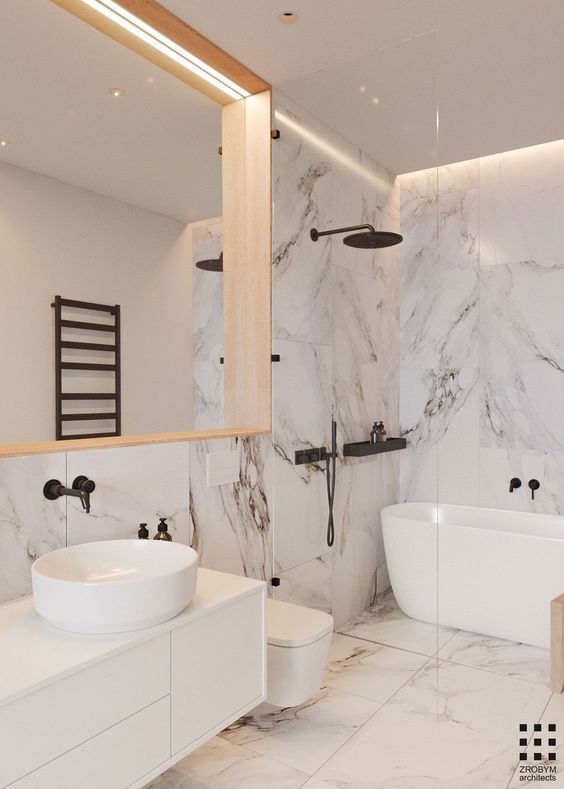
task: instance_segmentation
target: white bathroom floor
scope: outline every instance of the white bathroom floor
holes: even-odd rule
[[[519,763],[519,736],[532,737],[534,723],[542,723],[542,746],[533,750],[547,752],[547,723],[556,723],[557,747],[564,738],[564,696],[552,695],[548,686],[549,654],[547,650],[420,623],[403,616],[390,593],[374,607],[346,625],[334,635],[324,685],[319,694],[302,707],[245,717],[150,784],[151,789],[295,789],[423,789],[444,786],[456,789],[498,789],[523,785],[517,770]],[[549,785],[564,787],[564,748],[558,750],[555,779]],[[528,734],[518,733],[521,723],[528,723]],[[548,763],[528,761],[531,766]]]

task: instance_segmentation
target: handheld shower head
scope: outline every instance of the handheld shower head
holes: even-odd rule
[[[372,225],[366,224],[324,231],[310,230],[310,236],[313,242],[317,241],[321,236],[328,235],[353,232],[343,239],[344,244],[351,247],[362,249],[382,248],[392,246],[403,242],[403,237],[399,234],[388,231],[376,231]]]

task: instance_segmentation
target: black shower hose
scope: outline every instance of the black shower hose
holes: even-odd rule
[[[333,508],[335,491],[336,473],[336,460],[337,450],[336,441],[337,425],[335,419],[332,422],[332,439],[331,452],[326,455],[326,478],[328,501],[329,510],[327,530],[327,543],[329,547],[333,547],[335,532],[334,527]]]

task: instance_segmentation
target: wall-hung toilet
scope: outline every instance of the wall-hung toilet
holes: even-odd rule
[[[290,707],[300,705],[316,694],[320,688],[333,629],[333,619],[329,614],[309,608],[268,599],[267,607],[267,703],[277,707]]]

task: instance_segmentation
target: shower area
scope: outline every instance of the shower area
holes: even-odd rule
[[[564,724],[564,704],[549,692],[547,639],[550,596],[561,593],[564,498],[564,325],[561,308],[564,285],[564,141],[541,141],[528,149],[480,151],[459,161],[452,154],[457,119],[439,82],[440,40],[436,31],[285,85],[274,93],[274,126],[281,134],[273,143],[273,434],[244,480],[263,506],[259,540],[245,521],[236,525],[236,505],[222,492],[210,512],[227,515],[226,529],[236,532],[240,555],[235,562],[202,535],[203,565],[263,576],[274,598],[331,612],[337,635],[328,670],[329,686],[365,696],[364,671],[389,674],[391,690],[366,696],[384,704],[372,727],[385,786],[445,785],[469,788],[518,786],[520,762],[549,764],[555,749],[532,732]],[[221,396],[221,347],[204,328],[194,364],[210,375],[202,402],[206,408]],[[369,441],[373,422],[383,422],[388,437],[402,439],[392,451],[354,456],[344,453],[344,445]],[[218,326],[222,274],[198,270],[198,287],[210,289],[201,326]],[[220,220],[203,231],[195,262],[220,260]],[[364,785],[371,771],[353,760],[329,773],[339,786]],[[407,751],[415,761],[398,773]]]
[[[404,775],[419,776],[422,783],[401,783],[398,756],[388,775],[382,751],[382,786],[424,786],[423,775],[456,787],[518,786],[520,763],[551,765],[557,747],[533,732],[564,724],[564,707],[549,690],[549,599],[561,593],[564,498],[564,421],[561,414],[564,390],[564,324],[562,320],[564,225],[564,141],[546,142],[523,149],[483,151],[459,161],[451,155],[455,118],[439,82],[440,36],[434,32],[283,87],[276,97],[275,124],[282,134],[274,146],[273,346],[281,361],[273,367],[273,573],[279,581],[274,597],[332,612],[338,637],[329,671],[331,679],[350,664],[357,680],[376,658],[360,658],[363,649],[394,649],[398,667],[410,654],[423,660],[401,690],[391,694],[382,714],[382,742],[404,754],[410,737],[429,746]],[[295,464],[295,451],[331,447],[331,420],[338,426],[332,548],[326,541],[328,506],[324,462]],[[383,420],[388,436],[405,438],[405,449],[353,458],[343,453],[344,444],[368,441],[373,422]],[[339,772],[339,758],[328,775],[338,786],[363,785],[369,773]],[[345,118],[361,119],[366,138],[351,123],[349,135],[333,131]],[[456,764],[440,751],[445,742],[464,757]],[[409,732],[403,741],[387,731]],[[332,90],[340,100],[327,101]]]

